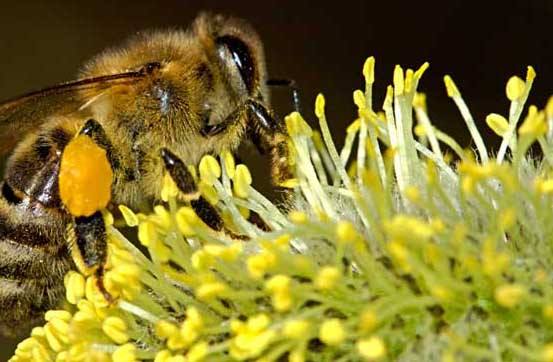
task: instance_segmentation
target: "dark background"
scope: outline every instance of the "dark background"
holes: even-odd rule
[[[393,68],[396,63],[415,68],[427,60],[431,65],[418,88],[427,93],[430,116],[439,127],[455,135],[464,146],[469,144],[463,122],[454,105],[446,96],[442,78],[447,72],[453,76],[481,129],[485,130],[485,116],[491,112],[507,114],[508,102],[505,97],[504,86],[509,77],[515,73],[524,78],[527,64],[534,65],[538,75],[530,102],[541,107],[553,91],[553,39],[551,29],[553,14],[553,1],[544,0],[514,1],[353,1],[315,2],[285,1],[137,1],[52,1],[4,1],[0,11],[0,99],[7,99],[30,90],[72,79],[83,62],[107,46],[115,45],[134,32],[149,28],[186,27],[200,10],[208,10],[239,16],[251,22],[264,41],[269,72],[272,76],[293,78],[300,84],[305,117],[313,121],[312,105],[316,94],[323,91],[327,99],[327,115],[337,136],[356,117],[351,95],[353,90],[364,86],[360,68],[367,56],[374,55],[377,61],[376,105],[381,105],[386,85],[391,82]],[[273,98],[276,111],[282,115],[292,110],[286,91],[276,91]],[[6,360],[13,350],[14,342],[0,339],[0,361]]]

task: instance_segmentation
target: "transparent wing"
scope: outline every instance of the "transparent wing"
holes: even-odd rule
[[[76,111],[89,101],[110,88],[122,85],[129,85],[139,82],[144,79],[144,72],[138,71],[83,79],[57,85],[27,94],[0,104],[0,155],[4,154],[13,148],[18,141],[27,133],[44,122],[49,117],[56,114],[67,114]]]

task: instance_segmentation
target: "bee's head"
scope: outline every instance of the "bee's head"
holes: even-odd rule
[[[200,14],[189,31],[157,31],[141,33],[131,39],[122,47],[109,50],[93,59],[84,69],[81,76],[89,77],[129,72],[141,72],[148,75],[144,81],[134,86],[119,89],[110,97],[103,97],[107,101],[117,98],[118,102],[112,102],[107,108],[118,114],[112,119],[133,119],[133,129],[140,131],[139,126],[146,130],[161,129],[173,131],[164,133],[169,140],[190,141],[196,134],[199,138],[203,127],[220,124],[237,113],[249,98],[266,103],[269,96],[266,84],[265,61],[261,42],[253,29],[243,21],[218,15]]]
[[[241,20],[218,15],[200,14],[194,24],[194,29],[209,59],[217,69],[218,74],[229,89],[237,98],[255,98],[267,102],[268,95],[266,85],[266,73],[263,46],[257,34],[250,25]]]

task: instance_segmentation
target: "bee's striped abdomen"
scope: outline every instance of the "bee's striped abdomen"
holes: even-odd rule
[[[53,132],[61,133],[58,128],[45,136],[38,136],[30,147],[26,144],[21,146],[23,152],[16,152],[8,164],[4,180],[0,188],[0,332],[18,334],[25,332],[25,326],[32,326],[40,321],[45,311],[57,307],[64,295],[63,278],[72,265],[69,251],[65,241],[65,226],[69,221],[69,216],[62,210],[59,198],[57,179],[61,154],[64,144],[60,144],[51,136]]]

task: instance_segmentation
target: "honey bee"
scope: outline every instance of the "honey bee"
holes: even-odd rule
[[[101,276],[106,257],[106,230],[99,205],[86,208],[71,207],[66,198],[60,196],[60,185],[64,180],[63,163],[66,147],[78,137],[85,138],[104,151],[112,174],[109,184],[109,205],[125,204],[139,209],[160,194],[162,176],[168,173],[203,221],[214,230],[223,231],[223,222],[216,209],[201,196],[186,165],[197,165],[203,155],[233,150],[247,138],[270,157],[273,182],[277,184],[291,178],[288,163],[287,135],[284,127],[270,112],[268,85],[294,85],[291,81],[267,80],[263,49],[259,37],[251,27],[243,21],[219,15],[200,14],[187,31],[150,32],[137,35],[122,46],[102,52],[85,65],[77,80],[28,94],[0,105],[0,152],[13,150],[6,165],[0,198],[0,329],[5,333],[40,322],[45,311],[58,305],[64,293],[63,276],[74,267]],[[77,170],[90,167],[84,163],[74,166]],[[69,243],[68,228],[74,237]],[[294,100],[298,94],[292,86]]]

